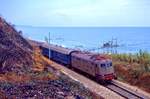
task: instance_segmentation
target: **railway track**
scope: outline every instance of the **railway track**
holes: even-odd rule
[[[140,93],[138,93],[129,89],[124,86],[123,86],[120,84],[116,82],[115,81],[114,79],[111,83],[110,81],[109,84],[103,86],[110,90],[114,92],[120,96],[127,99],[150,99],[150,98]],[[79,80],[80,77],[78,75],[78,77],[72,74],[74,73],[70,72],[72,73],[68,72],[71,71],[75,71],[76,73],[81,74],[81,73],[78,72],[74,70],[71,70],[62,66],[61,65],[61,69],[65,70],[66,73],[67,72],[67,75],[71,75],[70,74],[74,76],[72,77],[78,78],[78,81],[81,81],[81,79]],[[86,78],[93,81],[94,80],[88,77],[87,76]],[[68,71],[66,71],[67,70],[65,69],[70,70]],[[99,83],[96,84],[101,85]],[[84,75],[82,73],[83,76],[85,77]],[[86,85],[88,81],[89,82],[88,80],[86,83]],[[90,88],[93,89],[93,88],[94,87]],[[56,69],[56,64],[55,67]],[[92,85],[91,83],[90,86]],[[84,81],[86,81],[85,79]],[[96,82],[95,80],[94,82]],[[89,86],[88,84],[87,86]],[[83,78],[82,79],[83,81]]]
[[[118,94],[123,97],[129,99],[148,99],[150,98],[144,95],[131,90],[121,85],[120,85],[114,81],[113,81],[111,82],[109,83],[111,84],[106,85],[106,89],[107,88]]]
[[[106,87],[107,89],[110,89],[112,91],[115,92],[115,94],[119,95],[120,96],[124,97],[124,98],[128,98],[128,99],[150,99],[150,98],[144,95],[142,95],[134,91],[133,91],[127,88],[123,87],[122,85],[117,84],[116,82],[112,81],[111,83],[103,87]],[[83,80],[83,78],[78,80],[78,81],[83,81],[84,82],[84,84],[87,84],[87,82],[89,82],[89,81],[87,81],[87,79],[85,79],[85,81]],[[65,73],[67,73],[67,75],[73,74],[72,73],[68,73],[68,72],[71,72],[63,68],[60,68],[62,69],[65,70]],[[75,76],[74,74],[73,77],[77,78],[81,76]],[[92,89],[94,88],[94,89],[98,87],[96,87],[94,86],[94,87],[92,87],[92,88],[90,87]],[[39,46],[41,44],[37,43],[37,46]],[[86,86],[91,86],[92,84],[90,84]],[[86,80],[87,82],[85,82]],[[93,85],[95,85],[94,83]],[[99,91],[96,91],[99,92]],[[79,73],[79,72],[78,72]],[[93,80],[93,79],[92,80]],[[97,89],[98,90],[98,89]],[[101,90],[101,89],[100,89]]]

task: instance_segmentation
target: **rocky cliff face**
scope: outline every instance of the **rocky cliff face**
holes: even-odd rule
[[[4,73],[8,71],[14,71],[18,72],[23,71],[29,67],[33,64],[32,57],[32,46],[22,37],[20,32],[18,32],[14,29],[12,25],[8,24],[4,19],[0,17],[0,73]]]

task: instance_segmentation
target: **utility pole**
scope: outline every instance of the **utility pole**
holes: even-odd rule
[[[50,58],[50,53],[51,55],[50,50],[50,31],[49,33],[49,42],[48,40],[49,44],[49,60]]]

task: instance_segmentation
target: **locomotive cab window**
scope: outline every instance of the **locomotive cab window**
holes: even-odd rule
[[[107,66],[107,67],[111,67],[112,65],[112,63],[108,63]]]
[[[101,66],[103,69],[106,65],[105,64],[101,64]]]
[[[112,66],[112,62],[111,61],[110,66]]]

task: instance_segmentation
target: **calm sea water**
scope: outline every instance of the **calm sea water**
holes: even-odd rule
[[[86,50],[98,52],[105,52],[109,50],[112,50],[119,53],[135,53],[139,51],[141,48],[141,50],[150,52],[150,27],[38,27],[20,26],[16,26],[16,29],[22,31],[24,36],[31,39],[41,41],[45,41],[45,37],[48,37],[49,31],[50,33],[51,43],[63,46],[70,48],[79,48],[83,50]],[[102,49],[100,48],[104,45],[102,44],[109,41],[113,39],[117,39],[117,41],[119,47],[111,49]]]

